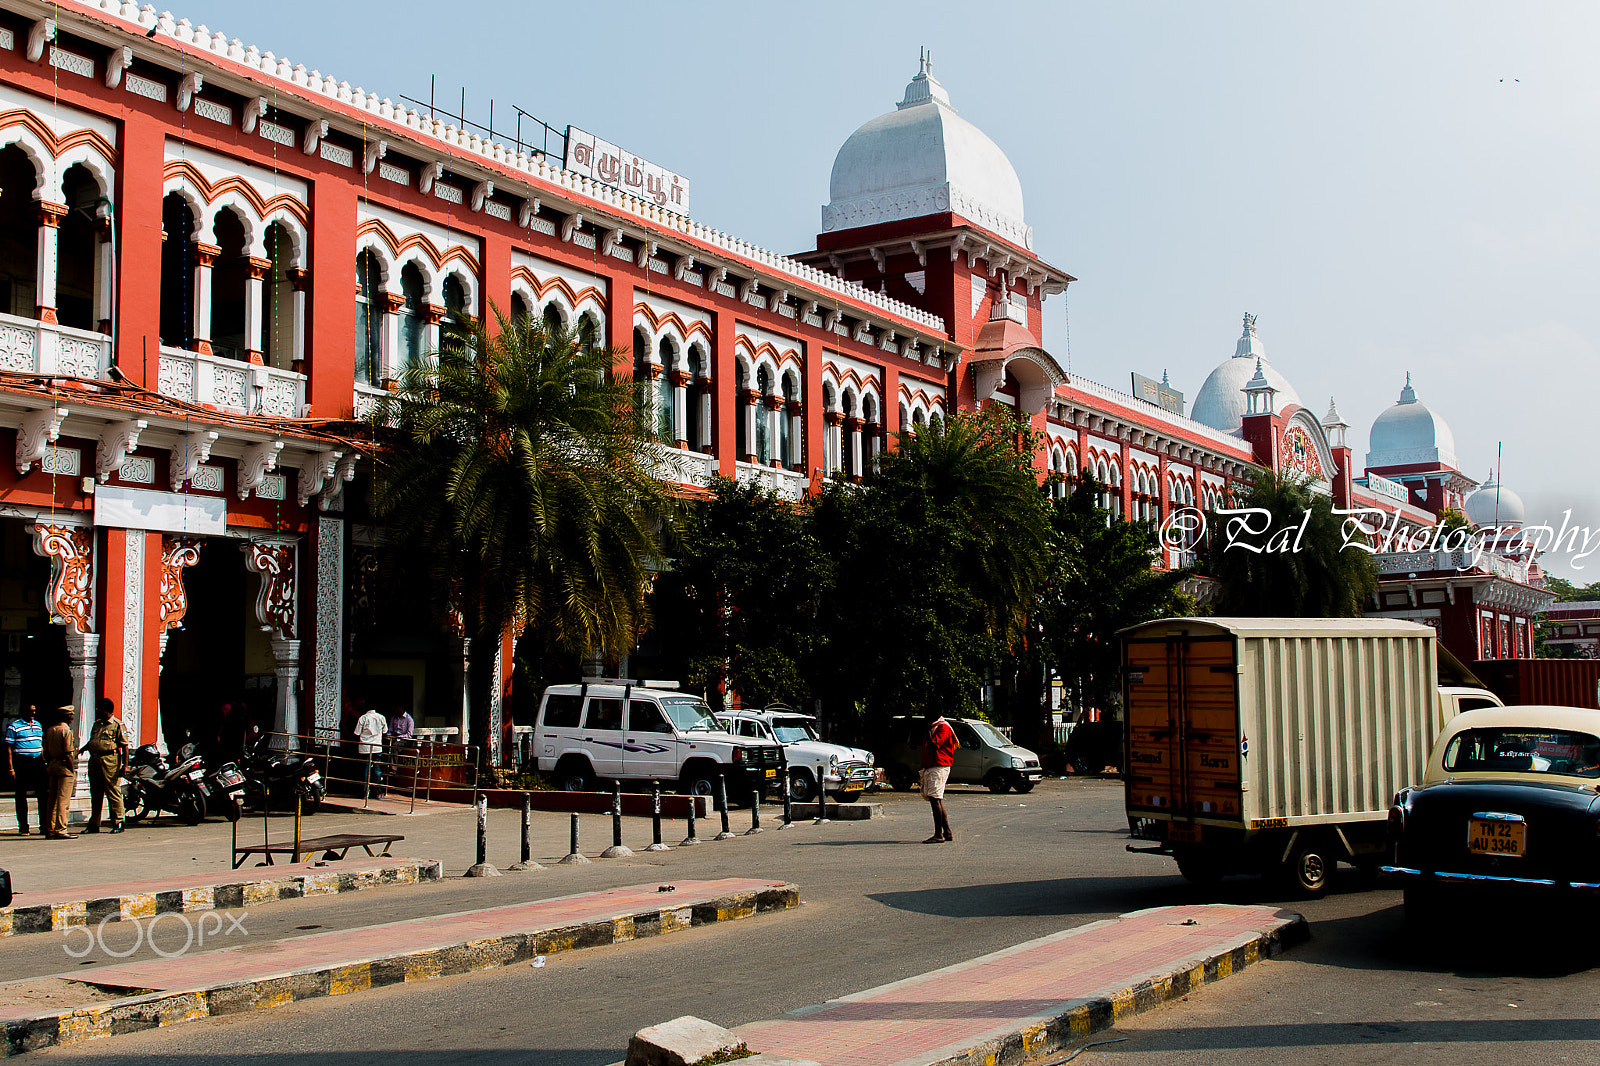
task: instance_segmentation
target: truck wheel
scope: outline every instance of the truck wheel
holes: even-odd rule
[[[1175,856],[1180,874],[1191,884],[1202,887],[1212,887],[1219,883],[1222,876],[1222,870],[1214,860],[1199,853],[1180,853]]]
[[[863,793],[859,790],[848,791],[841,790],[833,794],[835,801],[839,803],[851,803],[856,801]]]
[[[591,791],[595,783],[594,771],[585,759],[569,759],[558,768],[557,775],[558,787],[564,791],[573,792]]]
[[[1009,776],[999,771],[991,771],[984,781],[985,786],[993,793],[1000,794],[1010,791],[1013,783]]]
[[[1301,895],[1310,898],[1317,898],[1325,893],[1335,861],[1317,840],[1302,840],[1296,844],[1291,852],[1284,871],[1291,888]]]
[[[814,798],[815,792],[814,780],[810,772],[803,769],[795,769],[790,771],[790,795],[793,802],[809,802]]]
[[[891,787],[898,791],[909,791],[917,781],[917,774],[902,765],[895,765],[889,769],[888,776]]]
[[[684,793],[693,796],[703,796],[714,800],[717,795],[717,782],[720,775],[714,766],[702,764],[686,767],[681,778],[681,788]]]

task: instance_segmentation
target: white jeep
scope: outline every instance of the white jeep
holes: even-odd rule
[[[799,803],[815,799],[818,780],[822,781],[829,795],[841,802],[853,802],[866,790],[878,786],[878,777],[871,752],[821,741],[816,734],[814,717],[780,705],[760,710],[749,709],[719,712],[717,718],[727,731],[743,738],[774,741],[783,745],[789,769],[791,797]]]
[[[783,748],[768,740],[738,737],[724,731],[702,698],[676,691],[676,683],[590,677],[581,683],[549,686],[543,695],[533,735],[538,770],[553,775],[559,787],[571,791],[591,791],[610,781],[675,783],[683,793],[715,797],[718,778],[726,782],[729,805],[747,802],[753,792],[777,788],[783,761]]]

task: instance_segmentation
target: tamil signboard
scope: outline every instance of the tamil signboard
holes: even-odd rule
[[[1169,412],[1180,416],[1184,414],[1184,394],[1175,390],[1164,380],[1159,382],[1138,373],[1132,373],[1132,387],[1134,396],[1156,405]]]
[[[226,500],[220,497],[210,497],[125,487],[100,485],[94,491],[94,522],[95,526],[195,535],[220,535],[226,532]]]
[[[689,182],[682,176],[649,162],[574,126],[568,125],[566,140],[565,169],[639,197],[678,214],[690,215]]]

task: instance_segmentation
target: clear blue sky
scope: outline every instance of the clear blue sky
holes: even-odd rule
[[[1021,179],[1039,254],[1082,280],[1047,306],[1044,343],[1076,373],[1127,390],[1129,370],[1170,378],[1191,400],[1211,367],[1231,354],[1244,311],[1255,312],[1269,357],[1319,416],[1335,395],[1361,464],[1372,419],[1396,399],[1409,369],[1420,397],[1449,422],[1466,472],[1482,480],[1504,440],[1506,484],[1527,500],[1531,520],[1600,522],[1589,440],[1600,383],[1600,197],[1600,5],[1515,3],[892,4],[534,4],[504,0],[459,3],[185,0],[173,13],[381,94],[427,97],[430,73],[452,107],[465,84],[469,117],[484,123],[493,97],[498,127],[514,103],[558,126],[574,123],[691,178],[698,219],[782,252],[813,246],[835,151],[854,128],[894,105],[926,44],[956,107],[1006,150]],[[1569,577],[1600,581],[1600,552]]]

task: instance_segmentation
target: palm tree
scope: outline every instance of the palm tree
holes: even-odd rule
[[[493,331],[481,320],[452,324],[438,350],[405,370],[397,391],[374,415],[375,428],[391,445],[381,454],[377,509],[397,550],[428,560],[435,603],[460,613],[468,634],[494,639],[508,627],[536,636],[540,652],[593,653],[612,661],[631,649],[645,621],[645,592],[676,514],[676,499],[663,475],[661,454],[654,444],[647,384],[614,379],[619,352],[587,345],[575,331],[548,332],[540,322],[504,317],[496,306]]]
[[[1342,520],[1333,513],[1330,499],[1312,492],[1308,478],[1262,469],[1232,509],[1257,509],[1248,519],[1250,529],[1264,531],[1246,536],[1239,525],[1230,534],[1230,524],[1242,519],[1218,514],[1208,515],[1208,542],[1199,568],[1222,584],[1215,611],[1223,615],[1293,617],[1357,617],[1370,605],[1377,586],[1377,572],[1371,554],[1356,545],[1346,546]]]

